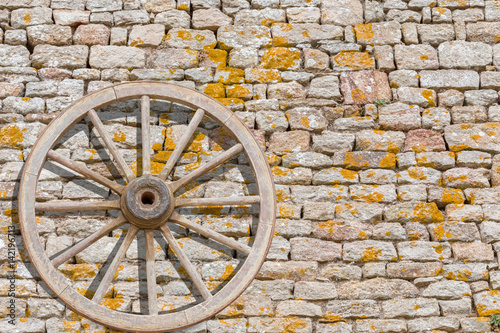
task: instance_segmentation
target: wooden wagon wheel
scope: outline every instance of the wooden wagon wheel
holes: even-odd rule
[[[176,85],[160,82],[135,82],[116,85],[85,96],[72,104],[47,127],[35,143],[25,164],[20,187],[19,200],[20,225],[25,247],[36,270],[41,278],[60,300],[71,309],[89,319],[111,328],[132,332],[164,332],[191,326],[213,316],[231,303],[247,288],[258,272],[266,257],[273,235],[276,208],[274,186],[266,157],[251,133],[234,114],[217,101],[201,93]],[[156,176],[151,175],[150,160],[150,149],[143,149],[143,175],[137,178],[118,151],[95,110],[119,102],[133,99],[141,99],[142,139],[143,147],[150,148],[150,98],[169,101],[197,110],[186,131],[174,150],[161,173]],[[218,292],[209,291],[198,273],[171,233],[166,221],[173,222],[246,255],[246,259],[232,279]],[[50,259],[45,251],[38,234],[35,212],[48,211],[76,211],[121,209],[121,215],[98,231]],[[115,311],[100,305],[129,246],[140,230],[144,230],[146,245],[146,276],[148,295],[148,314],[135,314]],[[153,235],[155,228],[161,232],[204,300],[199,303],[179,312],[158,314],[156,289],[155,262],[153,244]],[[78,293],[56,268],[128,220],[131,226],[91,300]],[[236,156],[239,152],[244,152],[254,173],[258,194],[239,197],[184,199],[175,197],[176,190],[205,173]],[[86,202],[36,202],[35,191],[40,173],[47,158],[56,162],[108,188],[120,196],[120,200],[96,203]],[[91,170],[84,165],[63,157],[52,149],[63,135],[73,126],[87,116],[114,160],[114,164],[127,181],[127,185],[122,185]],[[243,205],[259,204],[259,220],[254,242],[252,247],[188,220],[176,211],[176,207],[204,206]],[[215,158],[182,178],[172,182],[166,180],[204,116],[216,121],[234,136],[238,143]]]

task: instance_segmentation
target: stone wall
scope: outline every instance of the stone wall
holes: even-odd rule
[[[233,304],[217,316],[185,332],[460,332],[469,333],[490,331],[489,316],[500,312],[500,273],[497,258],[500,247],[500,71],[500,2],[487,0],[35,0],[0,0],[0,210],[0,332],[103,332],[107,329],[75,314],[52,297],[31,267],[19,233],[16,199],[21,169],[38,133],[66,106],[86,94],[123,81],[164,80],[200,91],[218,99],[246,123],[265,150],[276,182],[278,209],[275,237],[267,260],[250,288]],[[74,214],[46,213],[38,217],[38,233],[50,256],[57,253],[109,222],[116,214],[111,211]],[[174,232],[211,290],[220,286],[244,258],[227,249],[178,228]],[[165,312],[200,300],[165,241],[157,237],[158,298]],[[191,110],[156,100],[153,104],[153,172],[160,171],[192,116]],[[145,302],[137,282],[145,280],[141,270],[141,236],[129,251],[104,305],[124,312],[140,312]],[[107,189],[82,182],[75,175],[52,164],[42,174],[37,190],[38,200],[114,198]],[[247,160],[241,156],[186,190],[186,196],[240,195],[254,191]],[[88,294],[97,287],[91,282],[115,246],[123,230],[117,230],[61,267],[61,271],[79,292]],[[98,112],[133,170],[137,171],[138,102],[133,101],[105,108]],[[57,151],[104,173],[109,162],[89,121],[82,121],[64,137]],[[252,235],[252,210],[183,210],[191,219],[244,242]],[[211,122],[205,122],[175,170],[175,179],[218,155],[225,141],[225,133]],[[16,226],[16,326],[8,324],[9,285],[8,226]]]

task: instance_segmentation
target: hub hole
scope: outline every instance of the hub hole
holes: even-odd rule
[[[153,205],[155,201],[155,195],[151,192],[147,191],[142,194],[141,200],[144,205]]]

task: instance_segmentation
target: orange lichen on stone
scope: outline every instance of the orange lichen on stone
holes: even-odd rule
[[[452,145],[450,146],[450,150],[455,152],[467,149],[469,148],[469,145],[463,144],[459,144],[461,145]]]
[[[352,179],[357,179],[358,175],[359,174],[355,171],[344,169],[339,169],[339,172],[341,176],[345,179],[354,180]]]
[[[244,82],[244,78],[245,74],[244,70],[237,68],[227,67],[221,70],[220,71],[218,77],[215,78],[217,82],[223,83],[223,84],[227,85],[232,84],[236,84]]]
[[[228,54],[227,51],[218,49],[208,49],[210,50],[206,50],[208,58],[209,58],[212,63],[217,64],[217,68],[222,69],[220,68],[225,68],[227,64],[227,58]]]
[[[137,176],[141,176],[142,174],[142,157],[138,157],[130,166],[131,169],[133,173]],[[165,164],[163,163],[159,163],[151,159],[150,166],[152,175],[157,175],[162,171]]]
[[[372,27],[372,23],[367,23],[369,24],[356,24],[354,28],[357,40],[362,39],[369,41],[373,38],[374,34],[373,28]]]
[[[379,258],[382,254],[382,250],[378,248],[374,247],[367,247],[363,252],[363,257],[359,260],[363,262],[374,261],[379,261]]]
[[[421,202],[416,204],[413,214],[413,217],[411,218],[411,222],[418,222],[427,221],[435,223],[444,222],[444,216],[441,211],[440,212],[435,203],[427,203]]]
[[[254,68],[250,69],[250,74],[255,77],[256,77],[259,82],[264,83],[272,83],[281,82],[282,78],[279,72],[280,71],[267,70],[265,69]],[[247,82],[250,83],[252,82]]]
[[[23,19],[26,24],[30,24],[32,21],[31,15],[29,14],[27,14],[23,16]]]
[[[242,104],[244,104],[244,102],[242,99],[236,98],[217,98],[218,101],[222,104],[226,106]]]
[[[366,96],[363,92],[363,91],[357,88],[351,90],[351,96],[352,100],[356,102],[357,101],[362,101],[366,100]]]
[[[289,195],[283,190],[278,190],[280,189],[276,190],[276,194],[277,202],[285,202],[285,201],[290,199]]]
[[[461,189],[444,189],[442,193],[442,197],[441,200],[443,203],[450,204],[462,204],[464,200]]]
[[[272,19],[268,19],[270,18],[266,19],[265,19],[261,21],[261,25],[263,26],[270,27],[275,23],[276,23],[276,21]]]
[[[420,180],[424,181],[427,180],[427,176],[424,174],[423,169],[417,167],[415,168],[408,169],[408,176],[416,180]]]
[[[144,41],[139,37],[137,39],[132,41],[130,44],[130,46],[135,47],[140,47],[143,43],[144,45]]]
[[[125,301],[123,298],[104,298],[101,302],[102,305],[110,309],[115,310],[119,309],[120,307]]]
[[[205,86],[205,88],[203,92],[208,95],[215,98],[225,98],[226,96],[226,91],[224,85],[221,83],[210,83]]]
[[[375,64],[374,59],[366,52],[361,52],[341,51],[340,53],[333,57],[333,59],[336,65],[350,68],[355,70],[362,69],[366,69],[373,68]]]
[[[94,278],[96,275],[96,269],[93,265],[85,264],[68,264],[60,267],[60,272],[68,278],[73,281],[78,280]]]
[[[422,92],[422,96],[427,100],[430,107],[435,107],[435,100],[433,98],[433,91],[427,89]]]
[[[281,36],[275,36],[274,38],[273,36],[272,42],[273,46],[280,47],[289,47],[294,45],[285,38]]]
[[[387,153],[386,156],[383,157],[379,165],[380,168],[395,168],[396,166],[396,155],[391,153]]]
[[[114,141],[119,142],[124,142],[126,139],[126,135],[127,134],[123,133],[119,128],[115,134],[114,133],[113,139]]]
[[[267,69],[276,69],[284,71],[291,69],[297,69],[300,64],[301,58],[301,52],[298,50],[294,50],[284,47],[275,47],[267,50],[262,57],[261,66]]]
[[[24,138],[23,132],[27,131],[25,130],[27,129],[22,129],[22,130],[16,125],[9,125],[0,129],[0,144],[5,145],[9,145],[13,147],[14,148],[21,148],[23,147],[19,144],[23,142]]]
[[[226,89],[228,98],[246,98],[251,97],[251,93],[249,89],[248,88],[241,85],[231,85],[233,86],[228,86]]]
[[[369,162],[363,161],[362,157],[359,155],[352,152],[346,152],[344,158],[343,164],[347,167],[356,168],[361,168],[370,166]]]

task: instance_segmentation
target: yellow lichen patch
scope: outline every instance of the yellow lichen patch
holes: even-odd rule
[[[422,93],[422,96],[427,100],[430,107],[434,107],[436,104],[435,105],[435,100],[433,98],[433,91],[425,89]]]
[[[140,37],[136,37],[138,38],[134,40],[130,43],[130,46],[135,47],[139,47],[144,44],[144,42]]]
[[[367,167],[371,164],[365,161],[364,162],[361,156],[355,153],[351,152],[346,152],[344,158],[343,165],[344,165],[349,168],[360,168]]]
[[[374,32],[373,30],[372,23],[367,23],[369,24],[359,24],[355,25],[354,29],[355,31],[356,37],[358,40],[362,39],[366,41],[370,41],[374,36]]]
[[[142,157],[138,157],[130,166],[131,169],[133,173],[137,176],[141,176],[142,174]],[[162,171],[165,164],[156,162],[153,158],[150,162],[151,174],[154,175],[158,175]]]
[[[445,232],[445,230],[442,224],[435,224],[437,225],[433,226],[432,231],[435,236],[437,239],[438,240],[442,240],[443,236],[449,237],[452,235],[449,233]]]
[[[279,156],[273,154],[269,154],[268,156],[267,154],[267,160],[269,165],[271,166],[278,165],[280,163],[280,159]]]
[[[464,182],[468,180],[468,179],[467,175],[455,175],[451,174],[447,176],[447,181],[450,182]]]
[[[227,67],[217,72],[218,76],[214,79],[218,82],[222,83],[226,85],[232,84],[236,84],[244,82],[244,78],[245,74],[244,70],[237,68]]]
[[[421,168],[416,167],[407,170],[408,174],[408,176],[414,179],[423,181],[427,180],[427,177]]]
[[[26,24],[30,24],[32,21],[31,15],[29,14],[27,14],[23,16],[23,19]]]
[[[261,21],[261,25],[263,26],[270,27],[275,23],[276,23],[276,21],[272,19],[268,19],[270,18],[266,19],[265,19]]]
[[[355,200],[361,200],[363,201],[372,203],[373,202],[383,202],[384,200],[384,194],[379,192],[375,192],[368,193],[370,192],[365,192],[357,194],[351,194],[351,198]],[[364,187],[363,185],[363,190],[370,189],[375,187],[378,185],[365,185]]]
[[[399,146],[394,143],[390,141],[387,144],[387,151],[391,153],[399,153],[399,149],[400,150]]]
[[[379,259],[382,254],[382,250],[376,247],[367,247],[363,252],[363,257],[359,260],[363,262],[374,261],[379,261]]]
[[[425,203],[421,202],[416,204],[413,214],[413,217],[411,218],[411,222],[418,222],[427,221],[437,223],[444,221],[444,217],[441,211],[440,212],[435,203]]]
[[[275,47],[267,50],[262,57],[261,66],[267,69],[276,69],[285,71],[291,69],[297,69],[300,64],[301,58],[301,52],[298,50],[294,50],[284,47]]]
[[[382,159],[379,165],[380,168],[395,168],[396,166],[396,155],[391,153],[387,153]]]
[[[275,36],[274,38],[273,36],[272,42],[273,46],[278,47],[289,47],[294,45],[285,38],[281,36]]]
[[[248,88],[241,85],[231,85],[233,86],[228,86],[226,89],[228,98],[251,98],[251,92]]]
[[[212,63],[217,64],[218,64],[217,67],[218,69],[225,68],[227,64],[227,60],[228,52],[224,50],[216,49],[208,49],[210,50],[206,50],[208,58]]]
[[[301,116],[300,119],[301,125],[306,128],[309,128],[310,124],[309,119],[305,116]]]
[[[244,104],[244,102],[242,99],[236,98],[217,98],[217,102],[218,101],[222,104],[226,106],[236,105],[240,104]]]
[[[359,174],[355,171],[344,169],[339,169],[339,172],[341,176],[345,179],[354,180],[352,179],[357,179],[358,175]]]
[[[361,69],[366,69],[373,68],[375,63],[374,59],[366,52],[358,52],[342,51],[333,58],[335,64],[339,66],[346,67],[356,70]]]
[[[258,82],[263,83],[272,83],[281,82],[282,80],[281,76],[279,72],[280,71],[270,70],[257,68],[253,68],[249,70],[249,72],[250,76],[255,77]]]
[[[420,56],[420,59],[423,60],[428,60],[429,57],[427,57],[429,56],[424,54]]]
[[[322,315],[322,321],[326,321],[333,322],[343,321],[344,318],[340,316],[333,314],[330,312],[327,313]]]
[[[460,189],[444,189],[442,193],[442,197],[441,200],[443,203],[450,204],[462,204],[464,200],[462,192]]]
[[[433,246],[432,246],[434,249],[436,253],[441,254],[442,254],[445,248],[444,246],[440,244],[441,245]]]
[[[190,8],[188,4],[184,3],[177,6],[178,11],[179,10],[189,11]]]
[[[471,134],[471,139],[477,142],[478,140],[479,142],[482,138],[482,137],[481,135],[477,135],[473,134],[472,136]]]
[[[124,142],[126,139],[126,134],[124,133],[119,129],[114,133],[113,140],[117,142]]]
[[[451,271],[447,274],[446,278],[452,280],[469,281],[469,279],[472,274],[471,270],[465,269],[462,271],[458,270],[456,275],[452,272]],[[488,273],[486,270],[486,275],[488,275]],[[485,277],[488,278],[488,276]]]
[[[309,322],[304,319],[300,318],[285,318],[284,317],[282,325],[283,323],[282,330],[278,333],[293,333],[299,331],[303,331],[308,327],[308,323]]]
[[[450,146],[450,150],[455,152],[467,149],[469,148],[469,145],[464,144],[460,144],[458,145],[452,145]]]
[[[21,148],[23,147],[19,144],[23,142],[24,138],[23,132],[27,131],[25,130],[27,129],[22,129],[22,130],[16,125],[10,125],[0,129],[0,144],[5,145],[9,145],[13,147],[14,148]]]
[[[87,279],[96,277],[96,270],[95,266],[87,264],[67,264],[60,267],[61,273],[71,280],[75,281],[76,280]]]
[[[496,123],[486,123],[482,125],[482,127],[492,129],[496,128],[500,126],[500,124]]]
[[[226,93],[224,85],[221,83],[210,83],[205,86],[205,88],[203,92],[208,95],[215,98],[224,98],[226,97]]]
[[[125,301],[123,298],[104,298],[101,302],[102,305],[110,309],[115,310],[119,309],[120,307]]]
[[[278,190],[280,189],[276,190],[276,194],[277,202],[285,202],[285,201],[290,199],[289,195],[283,190]]]
[[[226,265],[224,273],[220,276],[216,278],[210,277],[209,278],[210,281],[217,280],[226,280],[230,278],[233,272],[235,267],[233,265],[229,264],[227,265]]]
[[[366,100],[366,96],[363,92],[363,91],[357,88],[351,90],[351,97],[354,102],[361,102]]]

